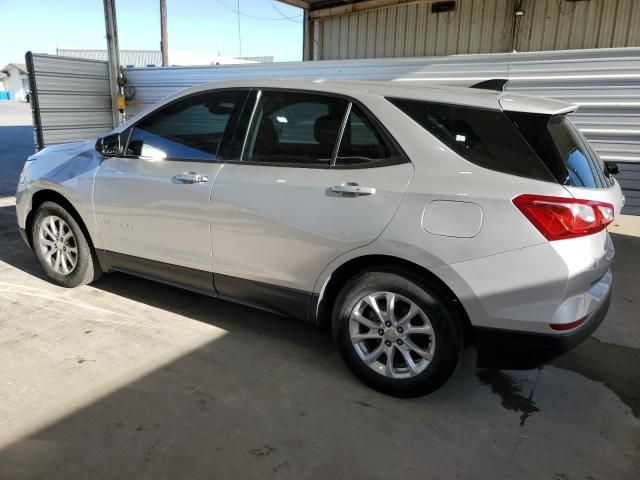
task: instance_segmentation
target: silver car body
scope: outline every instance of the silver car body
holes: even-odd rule
[[[317,82],[290,80],[257,80],[214,83],[188,89],[142,112],[114,131],[121,132],[152,111],[180,97],[196,92],[227,88],[281,88],[344,95],[362,104],[380,121],[405,152],[411,162],[375,168],[341,169],[309,169],[236,163],[152,161],[136,158],[104,158],[93,148],[96,140],[47,148],[29,158],[16,194],[19,227],[26,228],[34,193],[48,189],[65,197],[82,218],[95,249],[182,268],[203,279],[190,287],[215,295],[219,277],[225,280],[228,293],[242,280],[309,296],[307,319],[315,320],[327,285],[335,271],[353,259],[378,256],[401,259],[428,270],[445,284],[460,302],[474,327],[558,335],[563,334],[550,328],[550,323],[570,323],[599,309],[611,289],[610,263],[615,252],[607,230],[575,239],[548,242],[510,201],[522,193],[609,201],[619,214],[624,200],[617,182],[607,189],[569,188],[557,183],[534,180],[485,169],[460,157],[388,101],[385,97],[416,99],[492,109],[553,114],[573,111],[576,107],[558,101],[498,92],[446,87],[409,87],[391,82]],[[375,195],[350,197],[331,194],[331,187],[349,183],[375,188]],[[296,313],[283,302],[263,300],[257,287],[254,294],[239,300],[284,313]],[[186,172],[196,172],[207,180],[189,185],[172,182],[172,178]],[[121,267],[117,268],[156,278],[151,270]],[[212,272],[216,288],[208,289]]]

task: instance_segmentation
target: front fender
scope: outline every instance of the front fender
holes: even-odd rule
[[[101,248],[100,238],[93,212],[92,202],[94,178],[103,157],[94,150],[92,142],[83,142],[79,144],[73,144],[74,148],[60,149],[45,149],[30,158],[21,178],[16,195],[16,207],[19,228],[26,228],[34,203],[47,198],[47,192],[53,195],[59,195],[69,202],[77,212],[87,229],[96,248]]]

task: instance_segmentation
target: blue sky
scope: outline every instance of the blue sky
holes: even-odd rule
[[[56,48],[106,49],[102,0],[0,0],[2,27],[0,31],[0,66],[12,62],[23,63],[26,50],[40,53],[55,53]],[[237,0],[167,0],[169,50],[234,57],[239,55],[238,29]],[[277,61],[302,60],[302,10],[273,0],[240,0],[242,56],[258,56],[273,55]],[[159,49],[159,0],[116,0],[120,49]],[[282,16],[298,18],[286,20]]]

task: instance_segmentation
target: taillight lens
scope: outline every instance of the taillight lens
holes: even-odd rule
[[[595,233],[604,229],[614,220],[614,208],[612,204],[591,200],[524,194],[513,199],[513,203],[525,216],[547,239],[551,241],[578,237]]]

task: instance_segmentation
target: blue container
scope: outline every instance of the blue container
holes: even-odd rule
[[[8,100],[9,98],[9,93],[11,92],[4,91],[0,91],[0,100]]]

